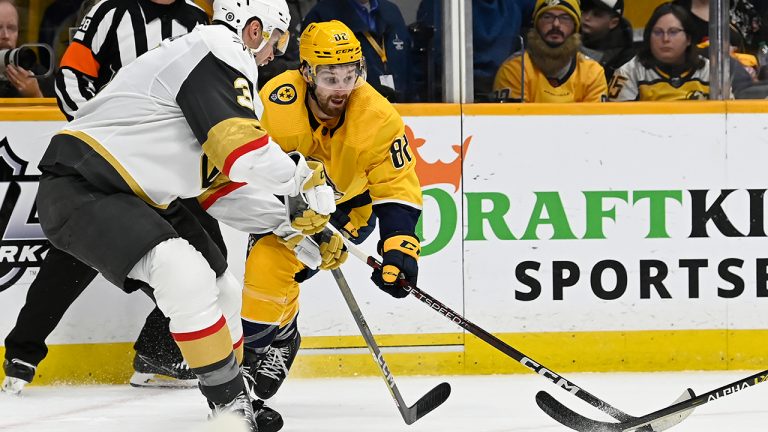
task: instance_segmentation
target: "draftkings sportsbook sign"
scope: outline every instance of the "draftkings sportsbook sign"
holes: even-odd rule
[[[768,233],[766,205],[768,147],[765,143],[766,114],[695,113],[691,114],[542,114],[512,115],[458,115],[406,117],[406,134],[424,194],[423,216],[417,231],[423,239],[419,281],[421,287],[469,317],[482,316],[494,331],[644,330],[678,328],[768,328]],[[19,131],[6,135],[0,147],[3,239],[0,248],[0,290],[5,290],[41,261],[47,247],[37,220],[34,198],[37,190],[35,167],[48,139],[26,137],[37,125],[33,122],[20,122]]]

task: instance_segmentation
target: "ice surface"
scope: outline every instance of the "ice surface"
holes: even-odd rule
[[[580,413],[599,419],[609,420],[605,415],[534,374],[519,375],[426,377],[395,377],[406,403],[411,404],[444,379],[453,386],[452,394],[446,403],[411,426],[404,424],[381,378],[305,379],[289,379],[269,405],[281,412],[285,420],[284,432],[393,432],[402,431],[425,432],[490,432],[513,431],[542,432],[567,430],[539,410],[534,401],[534,394],[543,388]],[[127,386],[80,386],[28,387],[20,398],[0,393],[0,431],[41,432],[161,432],[175,431],[213,432],[206,423],[207,407],[198,390],[161,390],[132,388]],[[633,415],[645,414],[672,403],[688,386],[699,394],[753,373],[748,371],[721,372],[586,374],[565,374],[572,381],[615,406]],[[686,421],[670,430],[680,432],[763,432],[768,421],[768,384],[763,384],[699,407]]]

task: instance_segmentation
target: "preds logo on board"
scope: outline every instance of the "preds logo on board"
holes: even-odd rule
[[[293,103],[297,97],[297,93],[295,87],[291,84],[284,84],[274,90],[269,96],[269,100],[277,104],[286,105]]]

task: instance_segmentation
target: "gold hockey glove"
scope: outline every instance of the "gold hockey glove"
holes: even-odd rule
[[[319,233],[324,229],[330,218],[330,215],[322,215],[310,209],[306,209],[300,213],[302,214],[292,216],[291,221],[291,226],[298,231],[302,232],[305,235],[311,235]]]
[[[315,236],[315,240],[319,245],[320,254],[322,259],[322,264],[318,267],[323,270],[334,270],[341,266],[346,260],[348,256],[348,251],[341,236],[337,233],[333,233],[328,230],[324,230],[321,234]]]

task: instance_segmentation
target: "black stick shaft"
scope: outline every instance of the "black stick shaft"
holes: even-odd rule
[[[517,361],[524,366],[546,378],[557,386],[617,419],[621,421],[625,421],[633,418],[627,414],[588,392],[579,386],[532,359],[452,310],[428,294],[416,287],[410,287],[410,293],[428,306],[487,343]]]
[[[408,284],[403,280],[401,284],[402,288],[433,309],[453,322],[531,370],[546,378],[560,388],[564,390],[622,422],[636,419],[583,389],[572,382],[542,365],[465,318],[442,303],[427,293],[416,287]],[[381,269],[381,263],[373,257],[367,254],[355,245],[347,241],[346,243],[351,253],[374,269]]]

